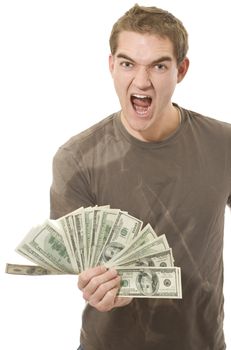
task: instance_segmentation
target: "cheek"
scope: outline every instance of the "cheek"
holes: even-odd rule
[[[161,80],[158,82],[157,91],[159,91],[159,94],[167,98],[171,97],[175,89],[177,82],[177,76],[173,75],[172,75],[167,78],[169,79],[165,79]]]
[[[123,99],[127,98],[126,97],[129,84],[128,83],[125,79],[118,77],[115,80],[114,78],[114,83],[115,89],[117,93],[117,95],[118,95]]]
[[[114,87],[120,103],[121,107],[125,108],[124,107],[126,102],[126,95],[125,90],[122,84],[117,80],[115,81],[114,79]]]

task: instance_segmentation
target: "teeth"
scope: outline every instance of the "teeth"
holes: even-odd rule
[[[139,94],[134,94],[131,96],[142,99],[151,98],[150,96],[138,95]]]

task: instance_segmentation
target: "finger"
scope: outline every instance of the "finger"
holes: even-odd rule
[[[103,299],[97,302],[94,300],[88,303],[92,306],[95,307],[98,311],[103,312],[110,311],[114,306],[115,299],[118,291],[118,290],[117,286],[116,288],[110,290],[104,295]]]
[[[114,269],[110,269],[105,272],[99,275],[93,276],[86,286],[82,289],[84,298],[87,300],[89,300],[90,296],[94,294],[100,286],[103,288],[102,285],[110,281],[112,281],[117,277],[118,277],[117,271]],[[115,282],[111,282],[114,283],[114,284],[112,288],[115,286]]]
[[[93,292],[95,293],[89,293],[87,289],[86,291],[84,288],[83,295],[84,299],[94,304],[95,305],[101,301],[109,291],[115,288],[117,288],[118,290],[120,283],[120,277],[118,276],[106,282],[99,284],[98,288]]]
[[[85,286],[89,283],[91,279],[95,277],[105,273],[107,270],[108,269],[104,266],[98,266],[96,267],[87,269],[87,270],[82,272],[79,276],[78,280],[78,284],[77,284],[79,289],[82,290],[83,290]]]

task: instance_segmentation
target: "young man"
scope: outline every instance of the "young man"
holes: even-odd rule
[[[190,63],[186,56],[188,47],[186,31],[181,22],[168,12],[154,7],[141,7],[136,5],[115,23],[110,38],[111,51],[109,66],[121,106],[121,111],[110,116],[70,140],[60,148],[54,158],[54,173],[51,191],[51,218],[57,218],[79,207],[110,204],[111,208],[119,208],[152,225],[158,234],[165,233],[173,252],[176,266],[182,267],[183,300],[117,298],[120,280],[115,269],[107,269],[103,266],[88,269],[79,275],[78,285],[88,303],[84,311],[81,335],[81,345],[84,350],[187,350],[225,350],[223,330],[223,231],[225,206],[231,203],[231,126],[180,107],[171,101],[176,84],[182,81]]]

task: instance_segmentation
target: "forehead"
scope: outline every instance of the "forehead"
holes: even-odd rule
[[[144,34],[133,32],[127,31],[123,31],[119,34],[117,48],[115,56],[123,54],[129,57],[135,61],[141,64],[148,64],[153,61],[157,60],[161,57],[168,57],[174,60],[175,58],[173,45],[168,37],[160,37],[159,35],[144,33]]]

